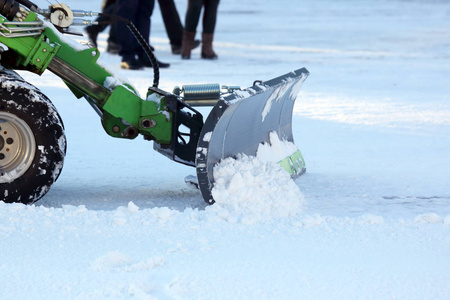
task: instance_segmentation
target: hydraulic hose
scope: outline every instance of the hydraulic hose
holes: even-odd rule
[[[38,6],[32,2],[27,0],[15,0],[17,2],[23,5],[31,10],[31,11],[36,12],[38,10]],[[8,0],[9,1],[13,1],[14,3],[14,0]]]
[[[4,16],[10,21],[12,21],[16,15],[19,10],[20,6],[18,3],[19,2],[20,4],[20,1],[16,2],[13,0],[0,0],[0,14]]]
[[[153,67],[153,87],[158,89],[160,75],[158,62],[156,58],[151,49],[150,45],[146,42],[144,38],[132,22],[122,17],[115,15],[101,13],[100,15],[108,17],[113,22],[104,22],[110,24],[117,21],[124,22],[127,26],[142,48],[149,59]]]

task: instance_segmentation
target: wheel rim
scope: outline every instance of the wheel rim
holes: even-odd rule
[[[18,178],[25,173],[32,164],[35,154],[36,144],[33,132],[26,122],[14,115],[6,112],[0,112],[0,183],[6,182],[10,182]]]

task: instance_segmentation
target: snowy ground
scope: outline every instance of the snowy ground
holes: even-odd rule
[[[298,97],[293,121],[294,137],[306,160],[308,172],[298,179],[294,187],[300,189],[299,199],[305,202],[301,213],[285,218],[268,209],[263,219],[254,218],[261,207],[241,211],[219,206],[206,207],[199,192],[186,187],[183,180],[193,169],[173,162],[153,151],[151,143],[142,140],[124,141],[111,138],[104,133],[96,114],[84,100],[77,100],[58,78],[47,72],[41,77],[24,73],[20,74],[44,91],[56,105],[65,123],[68,142],[68,153],[62,174],[47,196],[33,206],[0,203],[0,298],[5,299],[450,299],[450,103],[450,2],[442,0],[409,0],[351,1],[230,0],[221,2],[215,44],[219,60],[212,62],[199,59],[199,49],[195,50],[189,62],[172,55],[157,6],[154,13],[151,42],[159,59],[172,64],[171,68],[162,70],[160,87],[170,91],[175,85],[212,82],[247,87],[256,79],[269,79],[304,66],[311,72]],[[120,71],[118,57],[105,54],[101,59],[115,73],[130,80],[143,95],[152,81],[152,71]],[[68,3],[72,8],[98,10],[101,1],[77,0]],[[177,0],[176,4],[183,17],[187,1]],[[100,36],[100,49],[105,47],[106,33]],[[36,4],[43,7],[48,3],[40,0]]]

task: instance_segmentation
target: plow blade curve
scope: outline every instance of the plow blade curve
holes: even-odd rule
[[[301,85],[310,73],[303,68],[264,82],[256,82],[253,86],[243,90],[238,90],[220,100],[212,109],[202,129],[196,151],[196,166],[198,183],[204,200],[211,205],[215,202],[211,193],[214,185],[213,167],[223,159],[230,157],[234,158],[240,153],[250,156],[256,156],[257,150],[260,144],[270,142],[269,137],[270,133],[275,132],[281,140],[285,140],[293,143],[292,128],[292,116],[294,103]],[[306,170],[303,158],[299,150],[278,163],[294,177],[302,174]]]

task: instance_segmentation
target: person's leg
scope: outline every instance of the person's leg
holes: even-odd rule
[[[116,31],[117,22],[113,22],[110,26],[109,35],[107,41],[107,47],[106,51],[109,53],[114,54],[118,54],[120,51],[121,47],[119,43],[118,43]],[[109,14],[113,15],[117,15],[118,1],[119,0],[108,0],[106,5],[105,7],[105,11],[107,10]]]
[[[203,0],[189,0],[188,3],[185,20],[185,30],[189,32],[195,32],[198,25],[202,7],[204,2]]]
[[[159,5],[161,13],[167,34],[171,45],[181,46],[183,33],[183,27],[177,10],[173,0],[158,0]]]
[[[135,25],[136,27],[144,38],[147,43],[149,43],[150,32],[151,24],[151,16],[153,12],[155,1],[153,0],[138,0],[138,6],[135,12],[135,14],[134,18],[136,21]]]
[[[100,15],[100,16],[96,18],[97,25],[91,25],[86,27],[86,31],[88,35],[90,42],[96,47],[98,47],[97,42],[97,38],[99,33],[103,31],[108,27],[110,20],[109,16],[104,15]],[[102,8],[102,13],[107,14],[112,14],[112,8],[115,4],[115,0],[109,0],[104,2],[104,6]]]
[[[200,15],[203,4],[203,0],[188,0],[188,7],[186,12],[185,23],[185,29],[183,33],[183,37],[181,53],[182,59],[190,59],[191,54],[191,50],[193,49],[197,26],[199,22]]]
[[[149,44],[150,37],[151,21],[151,16],[154,8],[155,2],[154,0],[139,0],[139,5],[137,10],[135,20],[136,18],[136,26],[146,42]],[[136,48],[136,53],[138,57],[138,60],[141,65],[145,67],[153,67],[150,60],[142,47],[138,44]],[[166,68],[170,66],[170,64],[165,63],[158,61],[159,67],[162,68]]]
[[[116,29],[117,24],[115,23],[111,24],[107,41],[107,52],[113,54],[118,54],[120,51],[121,47],[119,43],[118,44]]]
[[[136,49],[138,44],[136,40],[124,22],[117,22],[115,28],[116,38],[118,43],[121,47],[119,54],[122,58],[122,62],[128,62],[130,63],[136,59]],[[135,21],[136,12],[138,8],[139,0],[119,0],[117,4],[117,15],[126,19],[132,22],[136,27],[136,19]]]
[[[212,46],[217,16],[217,11],[219,3],[219,0],[205,0],[205,9],[203,17],[202,47],[201,57],[205,59],[217,59],[218,57],[214,51]]]
[[[218,6],[220,1],[218,0],[205,0],[204,3],[205,8],[203,18],[203,33],[212,34],[214,33],[216,24]]]

